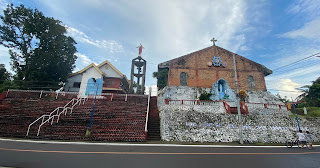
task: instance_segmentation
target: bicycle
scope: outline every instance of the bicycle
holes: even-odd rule
[[[287,140],[286,143],[285,142],[287,148],[293,148],[291,147],[297,145],[299,149],[300,147],[301,149],[302,143],[297,139],[293,140]]]

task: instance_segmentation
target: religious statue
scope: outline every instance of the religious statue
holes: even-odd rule
[[[139,48],[139,56],[141,56],[142,50],[143,49],[145,48],[141,45],[143,44],[141,44],[136,48]]]

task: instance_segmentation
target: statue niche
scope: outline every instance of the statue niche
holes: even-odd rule
[[[227,82],[223,79],[219,79],[219,80],[214,83],[213,82],[212,89],[212,97],[211,95],[210,99],[216,101],[223,100],[227,100],[234,101],[235,99],[235,95],[231,88],[229,86]]]

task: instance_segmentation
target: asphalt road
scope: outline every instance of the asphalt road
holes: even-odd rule
[[[121,144],[64,144],[42,143],[16,142],[0,140],[0,166],[7,167],[32,168],[63,167],[105,167],[109,168],[128,167],[133,168],[137,167],[142,168],[146,167],[151,168],[155,168],[159,167],[164,168],[178,167],[189,168],[215,167],[222,168],[231,167],[236,168],[243,167],[248,168],[252,167],[257,168],[288,168],[302,168],[306,167],[311,168],[320,168],[320,146],[312,150],[295,148],[273,147],[214,147],[202,146],[204,147],[192,146],[168,146],[154,145],[150,146],[135,144],[131,145]]]

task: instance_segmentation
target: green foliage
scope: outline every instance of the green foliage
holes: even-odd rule
[[[14,88],[13,82],[11,80],[11,74],[8,72],[7,71],[4,65],[5,64],[0,64],[0,93],[7,90],[11,88]]]
[[[4,83],[5,81],[10,80],[10,78],[11,74],[8,72],[7,71],[4,64],[0,64],[0,84]]]
[[[310,107],[320,107],[320,77],[315,81],[313,81],[311,86],[309,85],[304,86],[299,89],[305,92],[299,96],[298,95],[297,101],[301,101],[303,102],[299,104],[298,107],[305,107],[303,106]]]
[[[12,68],[16,73],[14,77],[15,81],[19,88],[24,89],[34,89],[41,87],[45,87],[49,88],[53,86],[56,86],[59,81],[65,81],[68,74],[72,72],[76,58],[78,58],[73,54],[77,51],[75,46],[76,42],[70,37],[65,35],[66,33],[66,29],[61,22],[52,18],[43,16],[43,13],[35,9],[25,8],[22,4],[16,8],[10,3],[4,11],[4,15],[0,17],[2,22],[0,26],[0,44],[9,48],[9,52],[11,60],[11,64]],[[45,82],[40,84],[39,81]]]
[[[165,87],[166,85],[167,87],[168,73],[168,69],[165,69],[161,70],[157,72],[153,72],[153,77],[156,78],[157,78],[157,85],[159,90]]]
[[[281,101],[284,103],[288,103],[291,101],[286,97],[288,96],[282,97],[281,96],[278,92],[278,94],[276,94],[276,97]]]
[[[209,93],[204,92],[203,94],[202,92],[199,98],[201,100],[210,100],[210,96],[213,94]]]
[[[299,117],[320,117],[320,108],[318,107],[306,107],[307,111],[307,115],[304,115],[304,111],[303,108],[296,108],[296,111]],[[295,117],[294,113],[294,111],[292,108],[291,111]]]

